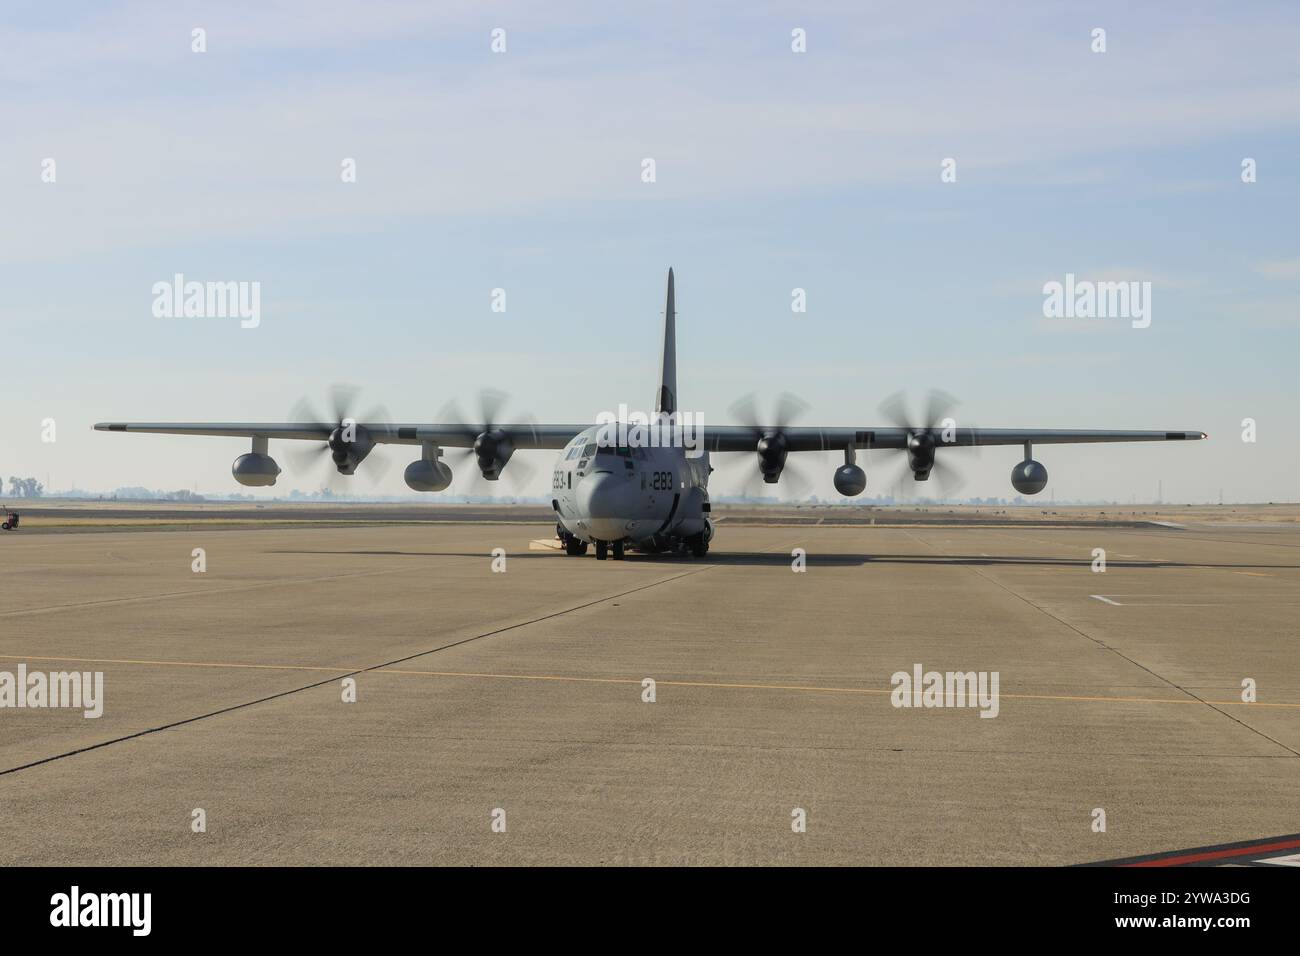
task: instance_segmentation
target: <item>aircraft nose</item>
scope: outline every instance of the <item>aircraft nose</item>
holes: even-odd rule
[[[577,490],[577,503],[581,512],[593,519],[609,519],[627,516],[627,481],[623,476],[604,471],[596,471],[584,477],[581,481]]]

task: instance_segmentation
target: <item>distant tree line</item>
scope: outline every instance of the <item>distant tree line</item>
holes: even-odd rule
[[[12,475],[9,479],[10,491],[10,496],[20,498],[38,498],[44,493],[44,485],[32,477],[21,478]],[[3,491],[3,482],[0,482],[0,491]]]
[[[123,487],[116,490],[111,497],[118,498],[176,501],[187,502],[205,502],[205,497],[186,489],[167,492],[139,487]],[[45,491],[44,485],[33,477],[23,478],[10,476],[8,487],[8,493],[11,497],[28,499],[42,497]],[[0,478],[0,494],[4,494],[5,490],[4,482]],[[86,497],[91,493],[83,493]]]
[[[139,486],[126,486],[117,488],[110,496],[115,499],[131,499],[136,500],[201,502],[206,500],[205,496],[197,494],[187,489],[176,490],[168,492],[160,490],[150,489]]]

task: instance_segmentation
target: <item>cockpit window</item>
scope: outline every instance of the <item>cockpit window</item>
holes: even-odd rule
[[[590,457],[596,454],[597,450],[597,445],[593,442],[586,445],[582,452],[582,457]]]
[[[631,458],[631,450],[629,446],[609,446],[598,448],[598,454],[603,455],[616,455],[622,458]]]

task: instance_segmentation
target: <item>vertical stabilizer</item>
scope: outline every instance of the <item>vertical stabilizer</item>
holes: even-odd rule
[[[666,414],[675,414],[677,408],[674,275],[671,267],[668,272],[666,308],[664,315],[664,326],[660,384],[656,396],[656,411]]]

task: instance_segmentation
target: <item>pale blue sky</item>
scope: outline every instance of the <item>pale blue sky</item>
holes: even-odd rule
[[[987,426],[1202,428],[1212,439],[1198,446],[1042,448],[1057,498],[1150,499],[1163,478],[1166,499],[1295,500],[1300,329],[1300,12],[1291,4],[813,4],[381,3],[8,4],[0,37],[0,210],[0,327],[9,350],[0,469],[101,490],[126,485],[236,490],[228,468],[243,442],[92,434],[94,420],[279,420],[301,394],[319,398],[333,381],[355,382],[402,421],[432,420],[447,399],[495,385],[543,421],[591,421],[600,410],[652,401],[665,270],[678,271],[680,403],[718,423],[738,395],[793,390],[810,403],[809,423],[876,425],[885,395],[940,386],[962,398],[961,420]],[[1041,284],[1067,274],[1152,281],[1153,325],[1043,319]],[[262,326],[244,331],[234,319],[154,319],[151,286],[178,271],[193,279],[261,281]],[[1007,495],[1015,450],[987,449],[969,469],[969,495]],[[286,474],[276,490],[316,487],[317,475]],[[1259,420],[1258,444],[1240,442],[1240,420]],[[193,27],[207,29],[208,53],[189,52]],[[492,28],[506,28],[508,53],[489,52]],[[790,52],[792,28],[807,29],[808,53]],[[790,312],[792,288],[807,289],[808,313]],[[640,182],[641,158],[656,158],[658,182]],[[1258,161],[1258,183],[1240,182],[1242,158]],[[492,288],[507,289],[508,312],[489,311]],[[340,182],[342,158],[357,159],[358,182]],[[957,159],[958,182],[939,182],[944,157]],[[1107,53],[1090,52],[1092,28],[1107,29]],[[39,441],[43,418],[57,419],[57,443]],[[57,160],[57,183],[39,181],[44,157]],[[380,490],[404,491],[397,466]],[[830,458],[813,490],[829,493]]]

